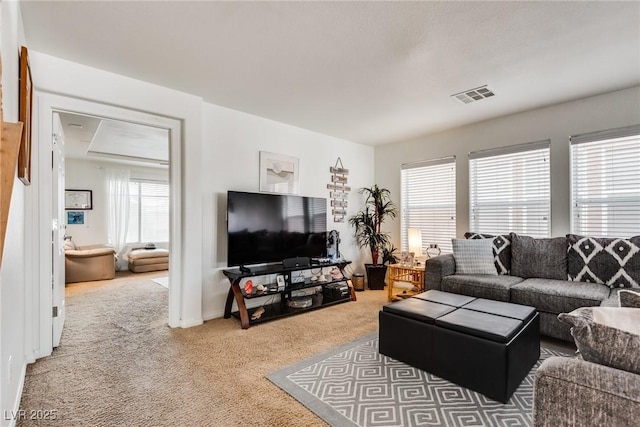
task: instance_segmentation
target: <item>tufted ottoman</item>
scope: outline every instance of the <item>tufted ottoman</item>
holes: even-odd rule
[[[505,404],[539,358],[539,315],[533,307],[471,297],[434,290],[430,290],[411,298],[384,306],[379,315],[379,351],[383,354],[485,395]]]
[[[130,271],[137,273],[155,271],[167,270],[169,266],[169,251],[165,249],[133,249],[128,254],[128,267]]]

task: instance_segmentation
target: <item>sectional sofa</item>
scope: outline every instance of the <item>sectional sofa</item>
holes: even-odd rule
[[[573,342],[569,326],[558,320],[558,314],[570,312],[580,307],[603,306],[616,306],[618,290],[625,288],[638,288],[640,280],[640,236],[627,239],[605,239],[569,234],[564,237],[538,239],[513,233],[498,236],[474,233],[466,233],[466,239],[492,239],[496,274],[461,274],[456,267],[456,259],[452,253],[429,259],[426,265],[425,290],[434,289],[459,294],[532,306],[540,312],[540,331],[544,335]]]

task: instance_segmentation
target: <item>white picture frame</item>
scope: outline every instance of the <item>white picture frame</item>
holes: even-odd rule
[[[299,194],[299,158],[270,152],[260,151],[260,191],[264,192],[290,194]]]

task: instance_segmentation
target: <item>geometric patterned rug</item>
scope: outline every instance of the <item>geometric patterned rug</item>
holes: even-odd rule
[[[378,353],[378,334],[374,333],[332,350],[295,364],[268,375],[268,379],[302,403],[331,426],[389,427],[398,426],[528,426],[532,425],[533,375],[541,362],[551,356],[573,356],[542,346],[541,357],[508,402],[504,404]]]

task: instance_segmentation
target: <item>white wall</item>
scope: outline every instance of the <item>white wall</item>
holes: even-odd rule
[[[25,334],[29,332],[25,316],[25,225],[25,193],[30,190],[15,177],[3,255],[0,270],[0,406],[1,414],[0,425],[12,425],[10,412],[18,410],[26,365],[25,348]],[[18,122],[19,66],[19,50],[25,39],[18,2],[0,2],[2,69],[2,82],[4,121],[11,122]]]
[[[197,97],[32,51],[33,74],[38,76],[36,90],[55,93],[181,119],[184,125],[183,138],[183,207],[183,279],[180,285],[184,286],[182,315],[186,324],[197,324],[198,319],[218,317],[223,313],[228,286],[219,270],[226,266],[226,190],[258,191],[259,150],[298,156],[300,160],[300,194],[307,196],[329,197],[326,185],[330,179],[329,167],[334,165],[339,155],[350,170],[349,183],[354,190],[350,196],[349,213],[353,213],[360,204],[357,188],[371,185],[373,178],[373,148],[348,142],[203,102]],[[345,224],[335,224],[343,239],[342,252],[357,265],[361,262],[360,252],[351,241],[352,230]]]
[[[68,61],[32,50],[30,54],[36,101],[40,95],[53,94],[161,116],[181,121],[182,157],[181,195],[183,201],[181,210],[182,220],[182,229],[176,231],[182,236],[182,269],[180,278],[172,284],[181,288],[180,298],[179,325],[186,327],[202,323],[202,235],[201,231],[202,217],[201,169],[202,125],[202,101],[199,97],[119,75]],[[43,140],[37,142],[45,145],[47,136],[43,134]]]
[[[469,183],[468,152],[542,140],[551,139],[551,236],[562,236],[570,231],[570,162],[569,137],[573,135],[636,124],[640,123],[640,86],[628,89],[502,117],[419,138],[411,141],[375,147],[375,179],[377,183],[390,189],[394,195],[400,192],[400,164],[455,155],[457,179],[456,187],[457,235],[461,236],[469,229]],[[390,225],[397,247],[400,241],[400,222],[398,218]],[[482,108],[482,103],[468,105],[464,108]]]
[[[131,179],[147,179],[163,181],[168,181],[168,170],[159,168],[148,168],[136,166],[107,164],[99,161],[80,159],[67,159],[65,165],[65,188],[69,189],[92,190],[93,202],[93,209],[85,211],[85,223],[81,225],[67,225],[66,234],[72,236],[75,243],[81,246],[99,244],[104,244],[108,242],[108,213],[107,182],[104,168],[113,167],[128,168],[131,172]]]
[[[326,187],[331,177],[329,170],[340,157],[345,167],[349,169],[348,184],[353,189],[349,195],[348,215],[353,214],[362,204],[358,189],[365,186],[370,186],[373,181],[373,148],[331,137],[270,120],[211,104],[205,103],[203,107],[203,138],[206,143],[203,147],[203,236],[203,315],[206,320],[223,315],[225,301],[229,285],[220,271],[226,267],[226,192],[230,190],[259,192],[259,151],[266,151],[299,157],[300,183],[299,195],[329,198],[329,191]],[[329,213],[327,225],[329,230],[335,229],[340,232],[342,242],[339,248],[345,258],[353,261],[353,269],[363,271],[360,265],[364,261],[353,239],[353,230],[346,223],[334,223],[333,218]]]

